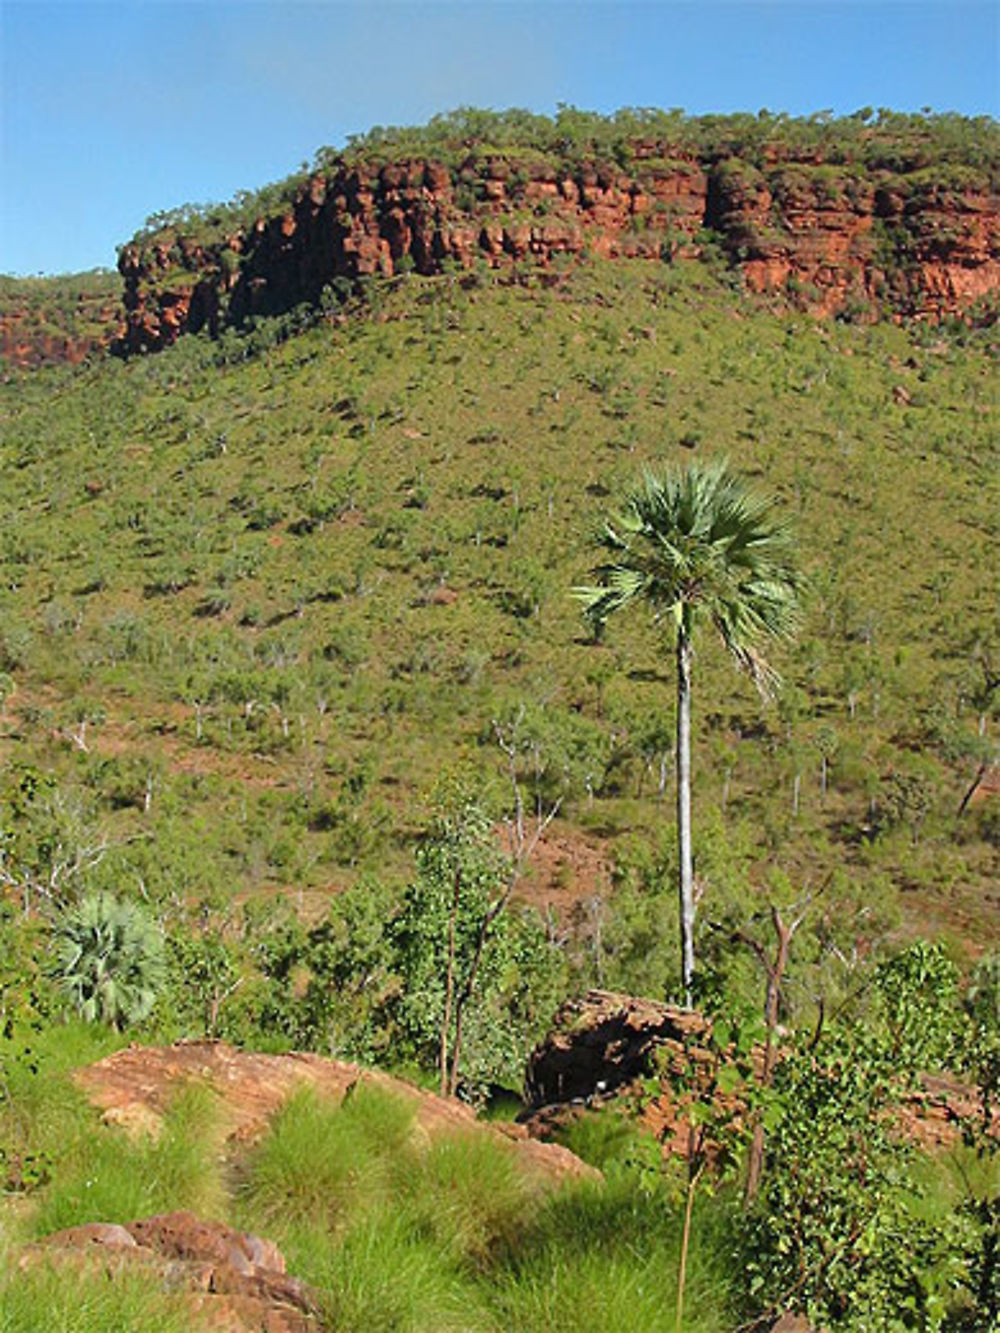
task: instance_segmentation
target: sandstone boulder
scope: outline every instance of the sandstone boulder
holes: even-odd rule
[[[141,1219],[124,1225],[86,1224],[55,1233],[23,1251],[20,1262],[22,1269],[42,1263],[99,1265],[113,1281],[116,1274],[138,1268],[159,1278],[167,1289],[188,1294],[192,1310],[207,1317],[212,1327],[232,1333],[320,1333],[316,1296],[304,1283],[287,1275],[284,1257],[274,1242],[183,1211]]]
[[[356,1086],[372,1086],[406,1099],[414,1105],[414,1133],[425,1142],[436,1135],[460,1133],[487,1134],[508,1145],[527,1176],[541,1187],[556,1184],[570,1177],[596,1177],[600,1174],[569,1152],[554,1145],[537,1145],[508,1135],[494,1125],[478,1121],[472,1108],[456,1099],[440,1097],[380,1071],[310,1053],[266,1054],[239,1050],[219,1041],[180,1042],[168,1047],[131,1046],[75,1073],[75,1081],[108,1122],[141,1132],[155,1132],[177,1088],[190,1079],[202,1083],[217,1093],[223,1139],[222,1152],[262,1136],[272,1116],[297,1088],[305,1086],[337,1104]]]

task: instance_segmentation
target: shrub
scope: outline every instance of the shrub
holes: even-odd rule
[[[106,1023],[121,1029],[146,1019],[152,1012],[164,980],[163,936],[141,907],[100,892],[86,896],[78,905],[66,911],[54,929],[54,970],[58,986],[69,1003],[84,1021]]]

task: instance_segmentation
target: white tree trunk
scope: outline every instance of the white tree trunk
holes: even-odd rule
[[[682,626],[678,629],[677,652],[677,817],[679,876],[679,906],[681,939],[682,977],[686,1004],[691,1007],[694,970],[694,928],[695,914],[691,828],[691,767],[690,744],[691,709],[691,644],[686,628]]]

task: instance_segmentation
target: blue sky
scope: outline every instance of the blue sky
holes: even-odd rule
[[[559,101],[606,113],[624,105],[682,107],[690,113],[761,109],[803,114],[825,109],[844,114],[865,105],[997,115],[1000,110],[1000,4],[977,0],[510,0],[459,3],[429,0],[119,0],[0,0],[0,271],[31,274],[115,265],[115,245],[128,238],[150,213],[184,203],[222,199],[289,174],[319,148],[376,124],[422,123],[435,113],[464,104],[552,112]]]

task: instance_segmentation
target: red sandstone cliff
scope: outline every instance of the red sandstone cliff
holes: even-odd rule
[[[125,281],[126,350],[157,349],[187,330],[218,329],[252,315],[277,313],[319,298],[327,284],[412,269],[423,274],[439,273],[448,261],[467,269],[478,263],[497,269],[526,260],[549,266],[581,254],[681,260],[698,257],[706,240],[714,238],[754,292],[779,292],[815,314],[883,312],[932,320],[961,312],[1000,291],[1000,199],[984,185],[927,182],[927,171],[891,173],[810,161],[780,161],[759,169],[731,158],[712,162],[654,156],[657,145],[637,144],[630,169],[599,163],[559,167],[546,160],[470,156],[460,167],[419,159],[372,168],[344,163],[312,176],[285,210],[208,244],[167,229],[147,243],[124,246],[118,266]]]

